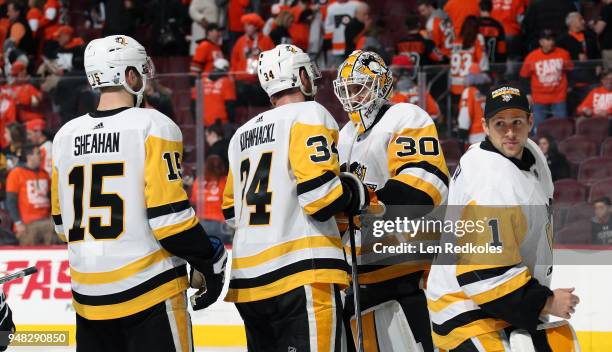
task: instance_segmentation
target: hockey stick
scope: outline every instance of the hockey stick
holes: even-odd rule
[[[35,273],[39,270],[34,266],[32,266],[25,269],[16,272],[5,276],[1,278],[0,279],[0,284],[3,284],[7,282],[27,276]]]
[[[354,309],[356,317],[357,335],[357,352],[363,352],[363,335],[361,311],[360,303],[360,299],[358,277],[358,271],[356,250],[355,235],[355,226],[352,215],[348,217],[349,225],[349,236],[351,255],[352,282],[354,305]]]

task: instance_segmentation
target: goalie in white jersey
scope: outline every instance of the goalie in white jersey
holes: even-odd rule
[[[354,51],[340,66],[334,85],[336,95],[349,115],[350,121],[341,129],[339,151],[342,168],[350,162],[349,169],[365,183],[371,192],[370,200],[384,204],[388,211],[398,216],[417,219],[447,201],[448,171],[438,139],[436,127],[430,116],[416,105],[405,103],[391,105],[388,99],[392,85],[392,75],[382,58],[376,52]],[[432,351],[431,333],[425,297],[422,288],[422,278],[429,269],[433,255],[403,254],[389,261],[372,252],[370,246],[363,243],[367,232],[356,231],[357,248],[361,247],[361,254],[357,257],[364,327],[365,351],[417,350]],[[406,327],[406,318],[409,325],[408,332],[393,335],[391,327],[380,324],[389,310],[401,315],[401,326]],[[414,238],[404,237],[416,245],[418,241],[432,241],[431,237],[419,232]],[[347,312],[352,313],[352,296],[347,296],[348,306]]]
[[[207,237],[199,223],[183,189],[181,177],[182,133],[173,121],[156,110],[139,108],[147,79],[152,77],[152,66],[143,46],[130,37],[117,35],[94,40],[88,44],[83,61],[90,85],[101,90],[100,102],[96,111],[69,121],[56,133],[53,143],[52,196],[52,214],[57,234],[68,244],[73,303],[76,313],[76,335],[77,351],[193,351],[190,316],[187,310],[186,291],[189,286],[186,263],[192,267],[191,286],[200,289],[191,299],[193,309],[201,309],[213,303],[220,294],[223,284],[225,262],[227,257],[224,247],[218,239]]]
[[[438,256],[428,278],[427,293],[435,346],[446,351],[461,352],[518,351],[524,352],[543,351],[566,352],[579,350],[571,327],[565,323],[560,326],[541,325],[548,314],[568,319],[579,300],[570,289],[557,289],[552,291],[548,288],[552,272],[552,207],[553,185],[546,159],[535,143],[527,138],[533,126],[533,119],[525,93],[512,86],[504,85],[488,91],[483,122],[487,137],[485,141],[472,145],[463,157],[451,181],[448,202],[447,220],[467,222],[481,221],[481,228],[445,234],[441,242],[462,246],[497,247],[495,251],[470,251],[466,253],[446,253]]]
[[[315,80],[320,77],[318,71],[305,52],[292,45],[279,45],[273,49],[259,54],[258,75],[261,86],[268,94],[274,108],[256,116],[239,128],[230,142],[228,154],[230,167],[224,194],[223,209],[226,219],[236,227],[233,243],[231,277],[226,301],[234,302],[245,324],[249,351],[340,351],[342,331],[342,305],[339,291],[348,285],[348,266],[345,260],[340,237],[333,215],[343,211],[354,214],[368,203],[366,187],[353,175],[341,175],[337,156],[338,126],[328,111],[322,106],[312,100],[316,92]]]

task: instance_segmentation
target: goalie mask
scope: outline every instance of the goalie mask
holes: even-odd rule
[[[377,54],[372,52],[356,50],[339,66],[337,78],[333,81],[334,93],[342,105],[344,110],[348,112],[351,121],[359,126],[359,132],[362,133],[372,127],[381,108],[387,101],[392,87],[393,80],[391,71],[386,65],[383,59]]]

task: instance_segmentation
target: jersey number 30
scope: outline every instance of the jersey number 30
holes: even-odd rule
[[[124,201],[117,193],[103,193],[103,183],[105,177],[119,177],[124,175],[124,163],[100,163],[91,165],[91,171],[89,200],[88,204],[90,208],[110,208],[110,224],[103,226],[101,216],[91,216],[86,220],[89,234],[97,240],[106,239],[115,239],[124,232]],[[83,225],[83,212],[85,203],[84,198],[85,176],[85,166],[76,166],[69,172],[69,184],[73,189],[74,222],[68,233],[69,242],[84,240],[85,228]]]

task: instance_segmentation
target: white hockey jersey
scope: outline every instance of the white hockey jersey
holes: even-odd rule
[[[231,277],[226,300],[236,302],[255,301],[273,297],[309,283],[331,283],[348,285],[348,266],[344,258],[341,241],[333,214],[340,212],[348,200],[338,176],[339,168],[336,145],[338,141],[338,126],[327,110],[315,101],[283,105],[258,115],[240,127],[231,140],[228,153],[230,169],[224,193],[223,209],[226,219],[236,227],[233,243]],[[319,222],[316,218],[327,219]]]
[[[346,46],[345,35],[345,30],[346,26],[355,16],[356,10],[359,5],[359,2],[354,0],[350,0],[344,3],[335,2],[328,6],[324,27],[326,36],[328,38],[331,34],[332,44],[331,54],[335,55],[344,55]]]
[[[74,308],[79,315],[92,320],[119,318],[139,312],[187,289],[188,285],[185,261],[172,255],[161,247],[159,240],[180,234],[199,223],[182,187],[181,173],[182,135],[177,125],[164,115],[152,109],[122,108],[92,116],[84,115],[65,124],[56,135],[53,142],[52,213],[56,231],[68,244],[69,258]]]
[[[411,194],[427,201],[419,204],[417,197],[393,200],[393,207],[410,206],[430,203],[437,206],[446,202],[449,178],[447,166],[438,139],[436,127],[430,116],[415,104],[399,103],[389,107],[377,123],[355,139],[356,126],[349,122],[340,130],[340,142],[339,149],[341,166],[350,162],[350,171],[358,176],[370,190],[379,195],[382,189],[389,185],[389,179],[402,187],[411,189]],[[361,240],[359,230],[356,234],[356,244],[358,248],[359,280],[361,284],[377,283],[419,271],[427,271],[431,263],[432,255],[423,256],[419,255],[402,254],[402,264],[380,264],[381,255],[371,252],[361,251]],[[405,238],[415,244],[421,241],[437,241],[439,234],[417,234],[414,238]]]
[[[453,262],[443,261],[439,255],[429,274],[426,292],[432,325],[434,344],[439,348],[447,350],[452,349],[471,337],[502,329],[512,324],[489,312],[498,310],[495,306],[505,305],[503,309],[520,315],[521,307],[508,304],[513,295],[517,296],[513,304],[529,305],[530,301],[521,290],[534,284],[533,277],[543,286],[549,286],[552,270],[552,226],[551,205],[553,193],[553,185],[546,159],[535,143],[528,139],[522,160],[510,159],[495,150],[490,142],[486,141],[472,145],[462,159],[450,183],[449,206],[446,219],[453,221],[462,220],[483,221],[483,231],[466,231],[462,238],[451,234],[444,234],[440,244],[451,243],[458,245],[495,246],[502,250],[496,253],[492,252],[451,254]]]

